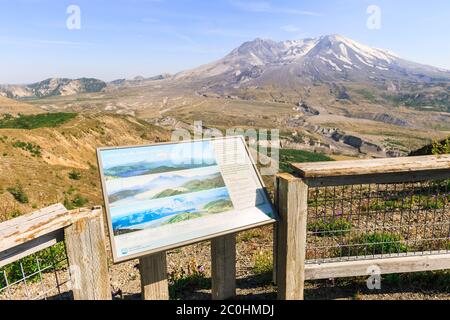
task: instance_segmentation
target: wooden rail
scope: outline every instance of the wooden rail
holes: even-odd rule
[[[5,222],[0,224],[0,268],[32,254],[52,246],[61,241],[65,240],[74,298],[78,300],[96,300],[111,299],[104,230],[102,209],[98,208],[69,211],[61,203]]]
[[[369,275],[367,268],[376,265],[382,274],[450,269],[450,253],[441,253],[412,256],[408,255],[349,261],[342,261],[318,264],[305,264],[306,249],[308,189],[314,187],[377,183],[381,184],[388,183],[414,182],[430,180],[439,180],[450,179],[450,155],[441,155],[387,159],[380,159],[292,164],[295,174],[279,174],[275,181],[275,204],[279,212],[279,220],[276,228],[274,240],[274,274],[278,289],[278,299],[303,299],[304,281],[308,279],[318,279]]]

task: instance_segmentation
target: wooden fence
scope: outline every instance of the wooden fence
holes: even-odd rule
[[[280,174],[276,179],[275,201],[280,217],[275,233],[274,252],[275,277],[278,287],[278,298],[283,299],[303,299],[304,284],[305,280],[371,275],[368,271],[375,268],[382,274],[438,270],[450,268],[450,214],[449,199],[450,155],[417,157],[299,164],[292,164],[295,174]],[[349,243],[345,241],[352,232],[360,232],[359,243]],[[376,245],[367,242],[367,238],[363,237],[370,232],[381,238]],[[417,251],[409,251],[407,245],[412,243],[421,245]],[[359,209],[351,205],[336,203],[337,199],[358,205]],[[422,193],[428,190],[436,191],[437,195],[427,196]],[[393,236],[385,236],[386,230],[397,231]],[[335,252],[334,258],[324,258],[328,252]],[[331,233],[333,239],[325,239],[325,232]],[[320,216],[319,223],[311,220],[315,216]],[[342,189],[341,196],[337,196],[337,187]],[[363,256],[351,255],[352,250],[355,254],[363,252]],[[360,198],[355,197],[356,188],[360,193]],[[340,222],[340,229],[331,229]],[[364,228],[357,229],[359,224],[363,223]],[[316,241],[321,241],[322,245],[315,245]],[[321,251],[315,257],[314,250]],[[313,259],[307,258],[308,252]],[[387,186],[394,183],[392,189]],[[369,197],[375,195],[375,201]],[[420,183],[419,188],[413,183]]]
[[[85,209],[81,210],[69,211],[60,203],[52,206],[5,222],[0,224],[0,269],[27,257],[52,247],[59,243],[64,241],[70,277],[70,288],[75,300],[111,300],[110,276],[108,270],[108,260],[102,208],[98,207],[91,210]],[[228,235],[211,240],[212,262],[212,299],[225,299],[235,296],[235,276],[236,242],[235,235]],[[142,298],[149,300],[164,300],[169,298],[166,259],[166,253],[164,252],[139,259],[142,290]],[[8,293],[13,285],[24,284],[23,293],[18,298],[48,298],[44,290],[35,296],[31,297],[28,292],[27,283],[31,277],[41,277],[40,281],[43,283],[42,275],[49,270],[39,265],[39,259],[32,262],[37,265],[36,269],[31,275],[27,275],[20,263],[21,274],[18,280],[11,284],[6,280],[2,287],[0,281],[0,299],[3,292],[5,298],[16,299],[16,297]],[[8,278],[0,272],[0,280]],[[60,285],[56,279],[58,290]]]
[[[274,275],[278,288],[278,299],[303,299],[304,280],[368,275],[369,268],[376,266],[381,274],[450,269],[449,233],[450,229],[449,187],[450,171],[450,155],[372,160],[346,161],[324,163],[292,164],[295,174],[280,174],[275,179],[275,203],[279,213],[279,219],[274,230]],[[112,299],[102,209],[67,211],[60,203],[50,207],[0,224],[0,268],[62,242],[65,244],[74,299]],[[212,299],[234,298],[236,291],[236,235],[232,234],[211,240]],[[169,299],[168,289],[166,252],[139,259],[143,299]],[[378,235],[377,231],[396,230],[399,236],[378,240],[382,250],[378,252],[364,240],[347,244],[346,240],[351,233],[362,237],[369,232]],[[421,250],[410,251],[410,243],[423,245]],[[355,189],[359,190],[359,203],[355,206]],[[437,191],[438,198],[429,196],[430,191]],[[323,224],[330,220],[337,229]],[[314,219],[318,214],[322,217],[318,224]],[[388,207],[379,205],[379,201],[389,203]],[[410,230],[415,230],[415,238],[411,238]],[[340,187],[342,191],[340,197],[335,189]],[[423,221],[417,218],[421,214],[425,214]],[[337,199],[342,202],[338,211]],[[424,190],[428,190],[428,196],[423,195]],[[365,224],[361,228],[361,216]],[[400,182],[402,189],[396,189]],[[360,253],[364,249],[364,255],[351,253]],[[375,194],[376,204],[372,201]],[[386,187],[393,184],[393,188]]]
[[[107,258],[102,209],[83,210],[69,211],[60,203],[52,206],[5,222],[0,225],[0,268],[15,262],[21,259],[49,248],[60,242],[65,242],[71,286],[74,299],[81,300],[96,300],[111,299]],[[21,281],[27,287],[27,277],[21,264],[23,276]],[[42,272],[39,268],[38,273],[42,278]],[[5,291],[10,289],[7,282]]]

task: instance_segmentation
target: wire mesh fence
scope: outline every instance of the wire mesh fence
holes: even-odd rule
[[[68,262],[64,242],[60,242],[53,246],[15,262],[0,268],[0,300],[21,300],[66,299],[71,299],[72,297],[70,290],[71,286],[70,275],[68,271]]]
[[[440,181],[425,181],[413,183],[375,184],[324,187],[310,188],[309,193],[308,206],[307,263],[321,263],[415,255],[450,253],[450,179]]]

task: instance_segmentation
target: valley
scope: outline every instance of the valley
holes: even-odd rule
[[[171,131],[180,128],[192,131],[194,121],[202,121],[204,128],[216,128],[223,132],[230,128],[280,129],[281,148],[325,156],[337,159],[403,156],[436,140],[442,140],[450,135],[449,90],[450,72],[404,60],[385,50],[371,48],[341,36],[333,35],[310,39],[280,42],[258,39],[244,43],[221,60],[173,75],[165,74],[147,78],[121,79],[109,82],[93,79],[49,79],[30,85],[0,85],[0,124],[1,186],[2,220],[16,212],[24,212],[56,202],[65,202],[69,207],[84,203],[102,204],[96,166],[95,148],[102,146],[135,145],[170,140]],[[27,195],[28,199],[24,204],[17,200],[8,189],[15,188]],[[24,115],[60,114],[30,121]],[[55,123],[57,117],[64,122]]]

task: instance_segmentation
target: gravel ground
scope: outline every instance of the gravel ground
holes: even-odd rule
[[[450,281],[450,273],[447,272],[442,279],[430,277],[422,279],[420,277],[413,282],[403,282],[397,285],[382,282],[381,290],[369,291],[366,286],[365,279],[359,278],[313,281],[306,282],[305,295],[306,300],[321,299],[360,300],[450,300],[450,293],[439,287],[437,282]],[[272,227],[268,226],[239,234],[237,240],[237,299],[276,299],[276,288],[271,282],[270,268],[272,249]],[[209,242],[205,242],[168,252],[168,270],[171,287],[172,299],[211,299],[210,282],[210,249]],[[138,269],[138,259],[128,262],[111,266],[110,270],[113,295],[115,299],[140,299],[140,277]],[[36,296],[55,285],[55,273],[43,274],[44,286],[40,283],[29,283],[26,288],[23,283],[15,286],[11,296],[15,299],[25,299],[27,289],[31,296]],[[57,290],[53,290],[49,293],[50,299],[66,299],[72,297],[66,286],[63,286],[61,295]],[[67,270],[58,273],[60,279],[66,279]],[[6,293],[0,293],[0,299],[8,299]]]

